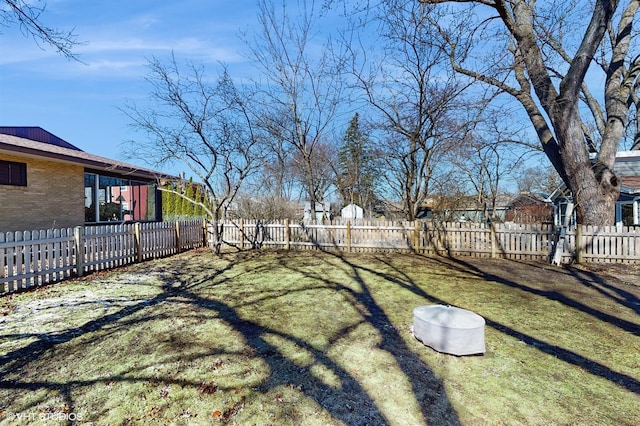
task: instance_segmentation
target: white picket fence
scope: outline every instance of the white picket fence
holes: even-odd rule
[[[513,224],[488,224],[467,222],[435,223],[420,221],[350,221],[319,224],[308,224],[279,221],[238,220],[223,222],[222,239],[226,245],[239,248],[330,249],[351,252],[384,252],[403,251],[439,255],[488,257],[523,260],[550,261],[560,230],[551,225]],[[597,263],[640,263],[640,228],[594,227],[581,226],[567,230],[560,259],[562,263],[570,263],[576,260]]]
[[[453,223],[436,224],[419,221],[380,221],[336,222],[324,224],[307,224],[276,221],[238,220],[220,223],[223,246],[234,248],[319,249],[353,252],[412,252],[425,254],[503,258],[517,260],[550,261],[559,234],[558,230],[548,225]],[[189,249],[206,246],[209,231],[203,221],[122,224],[4,233],[0,233],[0,294],[55,282],[71,277],[155,258],[167,256]],[[563,264],[575,261],[598,263],[640,263],[640,228],[592,227],[580,227],[567,230],[560,259]]]
[[[149,259],[171,255],[186,250],[206,245],[205,223],[200,221],[191,221],[147,223],[136,223],[16,232],[0,233],[0,294],[59,281],[70,277],[107,269]]]

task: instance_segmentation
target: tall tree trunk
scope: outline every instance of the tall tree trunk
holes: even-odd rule
[[[630,107],[638,88],[637,83],[640,70],[637,46],[631,42],[637,31],[633,26],[640,4],[640,0],[627,0],[623,8],[618,10],[620,0],[595,0],[584,5],[591,10],[591,18],[583,23],[569,18],[568,13],[574,13],[573,5],[563,10],[557,2],[561,16],[557,17],[548,14],[550,2],[538,2],[526,0],[492,1],[456,0],[419,0],[424,3],[466,3],[481,4],[494,9],[505,27],[496,26],[495,30],[504,34],[509,42],[502,47],[513,54],[513,61],[508,67],[518,85],[508,84],[507,72],[485,72],[494,68],[506,69],[505,56],[499,56],[497,62],[477,68],[472,50],[486,48],[486,44],[472,42],[465,45],[466,33],[481,33],[489,27],[488,20],[477,21],[478,27],[469,31],[466,25],[442,29],[453,67],[457,72],[492,86],[517,98],[525,109],[537,133],[545,153],[571,192],[575,201],[578,223],[589,225],[612,225],[615,220],[615,204],[620,192],[620,183],[614,172],[615,155],[626,127]],[[586,128],[578,110],[581,100],[587,103],[602,139],[596,158],[589,158],[584,133]],[[590,69],[604,71],[605,83],[603,96],[604,112],[589,92],[586,76]],[[567,65],[564,75],[559,74],[558,62]],[[575,34],[569,23],[576,23]],[[571,45],[563,45],[563,41],[571,41]],[[598,60],[592,61],[600,49]],[[578,46],[573,42],[582,37]],[[573,33],[567,37],[569,27]]]
[[[569,113],[565,110],[563,114],[559,114],[553,121],[561,151],[564,173],[559,171],[573,195],[578,223],[586,225],[594,225],[613,224],[615,220],[615,206],[620,190],[620,183],[613,171],[613,167],[615,160],[615,151],[609,153],[602,151],[597,158],[591,159],[583,141],[584,136],[578,111],[574,109]]]

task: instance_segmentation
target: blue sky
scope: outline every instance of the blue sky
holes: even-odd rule
[[[128,102],[144,102],[150,90],[145,80],[147,59],[153,56],[164,58],[174,51],[177,58],[188,59],[211,67],[209,73],[214,76],[219,62],[228,64],[232,72],[245,69],[244,45],[238,37],[239,31],[255,26],[257,9],[253,0],[192,0],[170,1],[146,0],[108,0],[98,1],[76,0],[47,0],[41,19],[47,26],[63,30],[75,29],[78,41],[87,43],[73,48],[83,63],[65,59],[47,45],[39,46],[32,38],[24,36],[17,25],[0,30],[0,126],[38,126],[90,153],[142,165],[142,161],[123,158],[121,144],[137,136],[129,126],[130,120],[119,110]]]

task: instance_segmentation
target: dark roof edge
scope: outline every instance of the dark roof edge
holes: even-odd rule
[[[83,150],[39,126],[0,126],[0,134],[3,134],[18,137],[52,145],[83,152]]]
[[[72,163],[96,169],[129,176],[150,179],[179,179],[179,177],[153,170],[147,169],[133,165],[112,160],[94,155],[81,151],[70,150],[74,155],[69,155],[59,152],[44,151],[44,150],[11,144],[7,144],[0,141],[0,150],[15,152],[37,157],[46,158]]]

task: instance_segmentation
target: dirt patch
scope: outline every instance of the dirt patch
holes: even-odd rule
[[[481,272],[484,276],[490,277],[494,275],[502,280],[524,281],[530,284],[547,290],[569,288],[577,289],[584,286],[586,288],[592,285],[605,286],[609,289],[623,291],[640,299],[640,265],[630,264],[590,264],[557,266],[541,262],[504,260],[498,259],[474,258],[458,258],[453,262],[466,265]]]
[[[622,283],[640,288],[640,264],[608,263],[610,264],[598,264],[576,265],[575,268],[577,269],[589,271],[595,274],[601,275],[604,279],[613,278]]]

